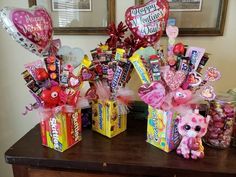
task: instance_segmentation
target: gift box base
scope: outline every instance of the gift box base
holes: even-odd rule
[[[60,152],[62,152],[68,149],[77,143],[82,140],[81,131],[81,111],[79,110],[74,111],[76,112],[71,113],[59,112],[55,114],[50,113],[44,114],[45,118],[41,121],[40,125],[41,129],[41,133],[42,145],[51,148]]]
[[[169,111],[168,112],[152,108],[150,105],[148,109],[149,111],[147,122],[147,142],[166,152],[170,152],[171,151],[177,147],[180,141],[180,136],[177,129],[177,113],[173,113]]]
[[[116,101],[105,101],[97,100],[99,101],[94,101],[92,104],[92,130],[97,132],[107,137],[111,138],[125,131],[127,127],[127,114],[123,114],[122,111]]]

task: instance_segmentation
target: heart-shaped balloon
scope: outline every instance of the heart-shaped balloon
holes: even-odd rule
[[[138,91],[138,94],[143,101],[154,108],[160,108],[163,103],[165,100],[166,91],[164,86],[159,82],[153,82],[149,85],[145,85],[147,84],[141,86]]]
[[[31,52],[34,53],[39,56],[43,56],[47,55],[52,41],[53,31],[52,20],[45,8],[39,7],[35,6],[37,7],[35,7],[31,9],[9,8],[8,7],[4,8],[0,11],[0,19],[5,29],[13,38],[15,40],[25,48]]]
[[[177,90],[181,85],[185,79],[186,77],[184,72],[179,70],[180,71],[175,71],[168,69],[170,70],[168,70],[164,72],[164,76],[163,77],[165,81],[169,88],[173,91]]]
[[[70,64],[75,68],[80,65],[83,58],[85,54],[83,50],[79,48],[72,48],[68,46],[62,46],[59,50],[57,54],[61,56],[62,56],[64,66],[66,64]]]
[[[134,35],[141,39],[146,39],[149,43],[153,44],[159,40],[162,35],[166,25],[169,14],[169,5],[167,1],[168,0],[151,0],[145,4],[128,8],[125,14],[125,20],[127,25]]]

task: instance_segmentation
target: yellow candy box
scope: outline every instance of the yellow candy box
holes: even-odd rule
[[[43,145],[58,151],[62,152],[66,150],[77,143],[78,142],[82,140],[81,131],[81,110],[77,110],[74,112],[64,112],[60,111],[56,113],[50,112],[51,111],[45,112],[44,110],[44,119],[40,122],[42,143]]]
[[[148,113],[147,126],[147,142],[153,145],[166,152],[169,152],[176,148],[180,141],[180,136],[177,129],[177,113],[173,113],[170,111],[165,111],[157,109],[152,108],[154,107],[149,106],[148,109],[149,115]]]
[[[92,102],[92,129],[97,132],[101,134],[110,138],[111,138],[117,135],[126,130],[127,126],[127,114],[123,114],[121,110],[116,101],[112,101],[108,100],[108,101],[97,100]]]

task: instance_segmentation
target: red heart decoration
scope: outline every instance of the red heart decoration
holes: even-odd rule
[[[190,74],[189,72],[188,78],[189,86],[196,87],[200,85],[202,81],[201,76],[195,72],[191,72]]]
[[[82,81],[92,81],[94,79],[95,75],[95,73],[91,71],[87,68],[82,68],[81,73],[81,77]]]
[[[49,78],[48,72],[44,69],[46,68],[36,68],[35,70],[36,80],[39,81],[43,81]]]
[[[165,81],[169,88],[173,91],[177,90],[181,85],[182,84],[186,77],[184,72],[182,71],[178,71],[176,72],[172,70],[167,70],[166,72],[165,70],[164,76],[165,77],[163,77]]]
[[[165,88],[162,84],[163,83],[157,82],[153,82],[149,85],[143,85],[139,88],[138,93],[138,94],[143,101],[149,105],[155,108],[160,108],[164,101],[165,101],[165,97],[166,93]]]
[[[175,45],[173,49],[173,53],[176,55],[183,55],[185,52],[185,47],[183,43],[179,43],[175,44]]]
[[[75,88],[73,87],[78,87],[81,83],[80,78],[72,74],[71,74],[69,78],[69,79],[68,83],[70,87]]]
[[[125,14],[125,20],[127,25],[134,35],[141,39],[145,39],[150,43],[152,44],[158,41],[162,35],[168,20],[169,12],[169,5],[167,1],[168,0],[152,0],[142,5],[136,6],[135,6],[128,8]]]
[[[97,100],[98,98],[98,96],[96,92],[96,88],[95,87],[91,87],[86,93],[87,94],[85,94],[87,99],[92,100]]]
[[[44,103],[44,106],[48,108],[52,108],[58,106],[61,100],[60,101],[60,97],[59,95],[62,90],[61,89],[59,86],[54,86],[49,89],[47,89],[43,90],[40,96],[40,97]]]

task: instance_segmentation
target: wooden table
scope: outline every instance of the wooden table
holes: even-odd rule
[[[128,119],[128,127],[127,131],[111,139],[105,137],[88,129],[83,130],[83,140],[75,146],[65,152],[61,153],[48,148],[41,145],[39,126],[36,126],[10,148],[5,154],[6,162],[12,165],[15,177],[89,177],[122,177],[133,176],[137,177],[141,176],[178,177],[219,177],[236,176],[236,149],[230,148],[226,150],[218,150],[207,148],[205,152],[206,158],[199,160],[186,160],[179,156],[174,152],[166,153],[145,142],[146,136],[146,120],[136,120],[130,116]]]

